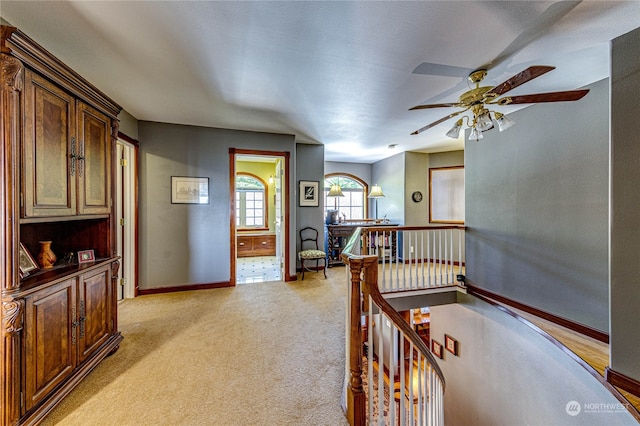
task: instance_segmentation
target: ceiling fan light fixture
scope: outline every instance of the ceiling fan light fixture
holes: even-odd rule
[[[481,131],[485,131],[490,130],[493,126],[493,124],[489,111],[485,111],[485,112],[478,116],[477,119],[477,126],[476,124],[477,129]]]
[[[455,124],[446,134],[446,136],[447,136],[454,139],[458,139],[462,126],[463,120],[459,119]]]
[[[478,140],[483,139],[483,135],[481,131],[476,127],[473,127],[471,131],[469,136],[469,140],[480,141]]]
[[[501,132],[509,128],[515,124],[515,121],[514,121],[510,119],[505,115],[497,112],[495,114],[496,118],[496,122],[498,126],[498,130]]]

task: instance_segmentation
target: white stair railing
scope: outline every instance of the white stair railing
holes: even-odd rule
[[[361,253],[378,256],[379,270],[378,285],[381,292],[386,293],[410,290],[425,289],[455,285],[463,279],[464,271],[464,226],[402,227],[378,226],[380,227],[360,227]]]
[[[363,256],[351,254],[348,249],[341,255],[348,266],[347,275],[350,284],[348,293],[346,342],[347,348],[345,409],[350,425],[444,425],[443,403],[445,381],[437,362],[424,342],[402,316],[389,305],[378,289],[378,257],[374,255]],[[364,376],[368,386],[363,386],[363,345],[362,326],[363,318],[367,318],[367,370]]]

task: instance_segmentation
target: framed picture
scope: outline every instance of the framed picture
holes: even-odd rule
[[[438,358],[441,359],[443,358],[443,354],[442,345],[438,342],[432,339],[431,342],[431,350],[434,355]]]
[[[79,251],[78,254],[78,263],[80,264],[94,262],[95,260],[94,251],[92,250],[85,250],[83,251]]]
[[[209,204],[209,177],[193,177],[171,176],[171,204]]]
[[[36,262],[24,245],[20,242],[19,251],[19,264],[20,278],[23,278],[28,275],[38,270],[39,268]]]
[[[319,204],[318,188],[319,182],[317,181],[299,181],[299,197],[300,195],[299,204],[301,206],[318,206]]]
[[[458,354],[458,344],[457,340],[446,334],[445,335],[445,346],[448,351],[457,356]]]
[[[429,223],[449,223],[464,224],[465,212],[465,195],[464,172],[464,166],[452,166],[454,167],[429,168],[429,183],[430,187],[429,196]]]

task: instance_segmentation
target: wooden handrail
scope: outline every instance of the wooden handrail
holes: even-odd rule
[[[425,343],[415,331],[407,322],[386,300],[379,291],[377,283],[377,256],[365,256],[368,258],[373,258],[375,267],[366,267],[364,273],[363,286],[363,294],[370,296],[374,302],[378,307],[404,335],[424,357],[428,360],[437,376],[442,381],[443,391],[446,385],[443,374],[436,360]]]
[[[406,321],[384,298],[378,288],[378,257],[374,255],[356,255],[343,252],[342,257],[345,263],[349,266],[351,286],[350,292],[349,337],[349,344],[347,356],[349,364],[349,376],[347,386],[346,415],[351,426],[363,426],[367,424],[366,405],[366,397],[362,383],[362,349],[363,345],[361,320],[363,312],[362,306],[363,298],[367,301],[369,297],[413,346],[427,361],[441,383],[443,393],[445,388],[445,380],[442,372],[436,360],[424,342]],[[355,233],[349,243],[359,239],[359,233]]]

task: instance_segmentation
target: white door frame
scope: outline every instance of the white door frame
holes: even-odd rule
[[[136,231],[137,227],[136,202],[137,151],[135,145],[118,138],[117,145],[117,156],[116,201],[117,255],[121,257],[121,266],[118,273],[119,284],[118,289],[118,300],[135,297],[136,279]]]

